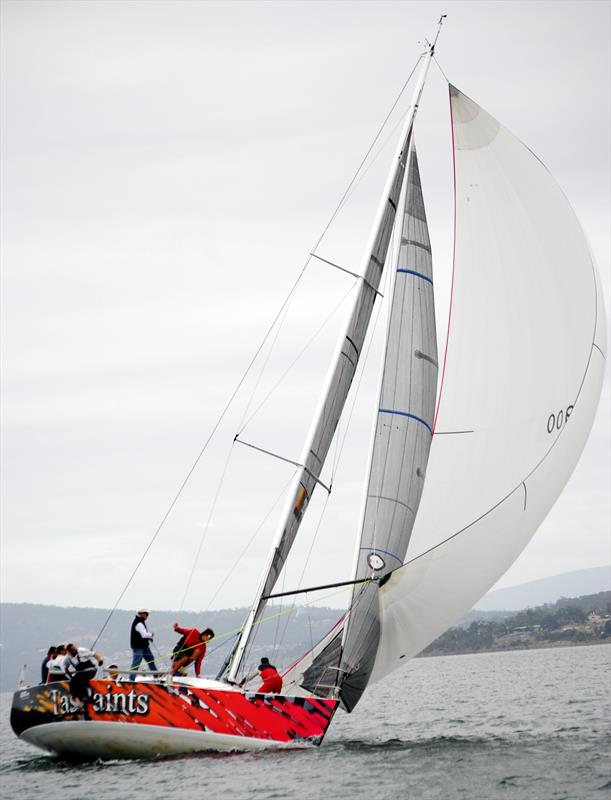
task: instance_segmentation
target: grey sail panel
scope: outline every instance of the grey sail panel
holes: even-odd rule
[[[350,616],[347,623],[347,639],[342,651],[339,674],[339,699],[344,710],[351,712],[359,700],[368,683],[375,664],[381,632],[379,597],[379,587],[377,583],[368,582],[359,587],[353,598]]]
[[[334,694],[337,684],[341,658],[341,647],[343,630],[342,626],[309,666],[304,670],[300,684],[304,688],[316,695],[326,697]]]
[[[403,564],[421,497],[432,438],[438,367],[434,306],[431,250],[416,153],[412,146],[401,223],[401,235],[395,267],[396,272],[390,312],[374,439],[370,464],[360,544],[355,578],[375,577],[379,579]],[[345,631],[341,666],[342,684],[340,695],[346,708],[351,709],[366,686],[376,654],[379,635],[377,584],[368,584],[366,592],[360,587],[354,590],[349,619]]]
[[[271,593],[290,551],[309,501],[315,489],[331,444],[353,380],[366,336],[390,243],[405,175],[408,150],[411,128],[396,164],[389,194],[368,260],[367,265],[346,330],[339,357],[334,366],[321,414],[311,439],[311,445],[304,465],[299,475],[299,483],[284,525],[282,536],[274,550],[261,595],[252,620],[253,625],[258,620],[265,606],[265,597]]]
[[[410,159],[403,222],[389,322],[388,334],[364,516],[356,579],[374,574],[380,577],[403,563],[420,501],[432,438],[438,367],[433,290],[432,258],[416,153],[414,148]]]

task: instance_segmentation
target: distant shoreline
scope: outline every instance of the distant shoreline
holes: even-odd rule
[[[492,648],[468,649],[457,651],[438,651],[429,653],[425,652],[418,653],[414,658],[428,658],[490,653],[517,652],[532,650],[538,650],[558,648],[568,648],[605,645],[611,645],[611,636],[600,640],[573,642],[566,640],[551,642],[538,642],[532,645],[526,645],[512,648],[502,647]]]

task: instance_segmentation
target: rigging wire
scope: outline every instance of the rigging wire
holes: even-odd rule
[[[345,204],[361,170],[409,83],[423,56],[421,53],[363,158],[326,225],[309,253],[288,294],[234,389],[194,461],[180,485],[142,554],[101,627],[91,646],[92,650],[99,640],[145,559],[174,508],[203,455],[247,377],[287,305],[291,301],[304,274],[311,260],[331,225]]]
[[[201,553],[217,504],[235,445],[236,435],[231,443],[225,464],[219,480],[211,508],[198,547],[181,603],[183,609],[186,599]],[[294,293],[286,305],[281,318],[278,323],[275,334],[247,403],[238,427],[242,431],[245,426],[244,422],[254,398],[263,375],[268,364],[296,293]],[[258,409],[253,415],[257,413]]]
[[[297,606],[297,609],[306,608],[312,605],[316,602],[320,602],[334,597],[348,590],[349,587],[343,586],[336,591],[330,593],[317,600],[309,600]],[[274,613],[263,617],[253,624],[253,628],[275,619],[279,616],[283,616],[292,611],[294,609],[284,609],[279,612]],[[237,638],[240,634],[242,630],[242,626],[215,635],[213,640]],[[226,646],[227,642],[219,642],[216,646],[208,651],[210,654],[221,647]],[[164,658],[164,652],[156,648],[157,653],[159,654],[160,658]],[[367,583],[371,582],[371,578],[364,578],[360,583]],[[165,655],[168,659],[172,651],[167,651]],[[183,648],[185,651],[191,648]]]
[[[249,540],[234,562],[228,573],[225,577],[208,603],[203,613],[209,610],[212,604],[233,573],[273,511],[284,495],[294,478],[298,470],[294,470],[289,480],[283,486],[281,491],[277,497],[261,522],[254,532]]]
[[[253,389],[238,426],[238,435],[244,429],[245,425],[244,421],[246,418],[255,396],[276,344],[283,326],[286,320],[291,305],[295,295],[294,294],[286,305],[283,315],[278,324],[276,332],[267,354],[263,362]]]
[[[331,482],[335,481],[335,477],[347,438],[349,430],[366,367],[370,354],[381,312],[383,305],[381,302],[377,308],[371,329],[371,333],[364,358],[362,360],[362,366],[358,380],[356,384],[350,409],[343,433],[343,436],[332,465],[331,476]],[[387,270],[386,281],[388,284],[390,271]],[[337,442],[339,442],[340,438],[338,430]],[[388,288],[385,287],[385,294]]]
[[[410,108],[402,114],[393,126],[373,157],[367,166],[362,172],[358,179],[354,184],[351,191],[346,198],[346,202],[351,198],[371,168],[384,151],[391,138],[404,120]]]
[[[197,566],[204,542],[207,537],[208,532],[211,522],[220,494],[233,452],[235,444],[235,439],[231,444],[228,453],[218,484],[208,516],[198,547],[185,588],[179,608],[184,609],[186,600],[195,571]]]
[[[344,303],[357,284],[353,284],[289,365],[285,371],[271,388],[252,413],[245,419],[280,333],[295,295],[290,298],[276,332],[268,353],[259,373],[256,383],[239,426],[237,437],[241,435],[267,402],[272,395]],[[405,115],[401,116],[390,131],[365,169],[363,167],[398,104],[421,60],[421,55],[416,62],[360,164],[310,255],[314,256],[316,250],[333,221],[341,209],[347,202],[372,166],[381,154]],[[301,582],[325,513],[328,500],[327,496],[315,533],[300,580]],[[344,436],[342,446],[338,452],[339,436],[336,442],[336,455],[334,459],[336,468],[347,436]],[[346,434],[354,408],[356,397],[356,393],[346,429]],[[374,323],[374,331],[379,317],[380,305]],[[281,638],[283,639],[288,625],[288,620]],[[190,582],[195,568],[195,564],[188,581]],[[199,559],[201,544],[195,560]],[[371,341],[366,356],[370,352]]]
[[[338,434],[336,438],[336,449],[332,465],[331,483],[334,481],[346,441],[363,377],[365,372],[378,324],[380,319],[383,303],[379,303],[376,310],[367,347],[363,358],[359,376],[355,389],[343,436],[343,438]],[[327,510],[330,494],[327,494],[314,534],[297,586],[299,588],[302,582]],[[384,292],[386,295],[390,282],[390,270],[386,270]],[[286,622],[280,639],[281,643],[286,635],[290,620],[290,616]],[[295,608],[295,599],[289,611],[292,612]],[[310,635],[311,633],[311,619],[307,617],[310,624]]]
[[[344,193],[330,219],[317,242],[312,251],[315,252],[328,230],[334,220],[343,206],[347,201],[359,174],[380,136],[406,89],[419,64],[423,57],[422,53],[418,58],[389,111],[374,138],[372,142]]]
[[[314,639],[313,634],[311,616],[309,612],[307,615],[309,629],[310,639],[310,649],[311,651],[314,647]],[[287,626],[288,624],[288,619],[287,621]]]
[[[330,499],[330,494],[327,494],[324,503],[306,558],[299,578],[297,584],[297,588],[300,588],[313,551],[314,546],[316,541],[324,519],[328,503]],[[286,622],[280,638],[280,642],[283,642],[286,635],[290,620],[290,616],[286,621]],[[294,597],[291,609],[291,611],[295,610],[295,605],[296,601]],[[311,628],[311,621],[308,616]]]
[[[334,481],[346,441],[362,381],[366,368],[377,328],[381,314],[383,303],[379,303],[376,310],[367,347],[363,358],[359,377],[356,384],[348,417],[345,426],[344,434],[339,445],[340,439],[339,430],[336,439],[336,449],[332,465],[331,484]],[[299,588],[302,582],[313,551],[314,546],[323,523],[331,494],[327,494],[314,534],[297,586]],[[389,290],[391,270],[387,270],[385,277],[385,284],[384,295]],[[290,616],[286,621],[280,642],[284,640],[290,620]],[[310,625],[310,636],[312,639],[311,620],[308,616],[308,621]],[[295,608],[295,599],[291,607],[291,613]]]
[[[339,443],[340,439],[339,432],[336,438],[336,451],[332,466],[331,484],[334,481],[347,437],[360,388],[368,361],[381,313],[383,303],[380,303],[376,311],[367,348],[363,360],[358,381],[356,385],[349,414],[346,423],[344,435],[340,447]],[[323,523],[331,494],[327,494],[302,571],[297,584],[298,589],[302,582],[313,551],[314,546]],[[290,615],[285,623],[280,642],[284,641],[290,620]],[[385,278],[386,283],[385,294],[390,282],[390,271],[388,270]],[[289,616],[295,609],[295,599],[288,611]],[[311,641],[312,637],[311,619],[308,615]],[[311,647],[315,646],[312,641]]]
[[[280,628],[280,618],[279,616],[276,623],[276,627],[274,635],[272,649],[272,654],[278,651],[279,645],[278,636]],[[284,592],[286,585],[286,576],[287,570],[282,570],[282,591]],[[280,609],[282,609],[284,602],[283,597],[280,601]]]
[[[355,281],[346,293],[342,297],[319,327],[303,347],[295,358],[265,396],[257,407],[251,414],[246,421],[242,420],[237,436],[240,436],[259,412],[296,364],[331,320],[353,291],[357,284]]]
[[[297,277],[275,318],[229,398],[197,456],[180,485],[144,551],[133,570],[92,644],[91,649],[95,647],[131,583],[174,508],[193,473],[241,387],[264,346],[285,307],[295,292],[302,278],[310,259],[308,258]]]
[[[433,59],[443,76],[447,83],[450,84],[450,82],[446,74],[440,64],[435,55],[433,55]]]

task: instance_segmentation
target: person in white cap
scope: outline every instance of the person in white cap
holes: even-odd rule
[[[133,654],[131,670],[137,670],[144,659],[150,670],[156,672],[158,671],[150,647],[153,637],[153,633],[149,632],[146,625],[146,621],[150,612],[146,609],[139,609],[132,623],[130,637],[130,644]]]

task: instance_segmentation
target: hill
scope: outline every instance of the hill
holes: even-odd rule
[[[524,610],[515,615],[510,612],[471,612],[461,625],[450,629],[427,648],[424,655],[443,655],[484,650],[496,650],[589,642],[611,641],[611,591],[574,598],[562,598],[555,603]],[[39,681],[40,664],[49,645],[71,641],[89,646],[96,638],[108,615],[108,610],[7,603],[0,606],[2,633],[0,691],[13,691],[22,668],[26,664],[25,680],[32,683]],[[310,607],[294,610],[293,624],[286,626],[287,616],[277,615],[260,627],[253,645],[252,660],[258,660],[261,655],[272,657],[279,667],[286,668],[314,644],[335,624],[342,612],[338,609]],[[152,611],[148,627],[156,633],[154,650],[160,669],[168,666],[168,656],[178,637],[172,630],[172,623],[178,621],[182,626],[213,627],[217,636],[206,657],[205,674],[214,675],[221,666],[247,613],[246,607],[205,613],[160,611]],[[122,667],[130,664],[129,633],[133,612],[116,611],[96,647],[104,655],[107,664],[113,661]]]
[[[98,635],[108,615],[108,610],[91,608],[4,603],[0,605],[1,629],[0,691],[13,691],[22,668],[26,664],[25,679],[29,682],[38,682],[43,657],[50,645],[71,642],[90,647]],[[155,632],[154,651],[159,669],[169,666],[168,656],[179,637],[172,629],[172,623],[177,622],[184,627],[212,627],[216,634],[216,640],[208,649],[205,665],[205,674],[214,675],[219,669],[249,611],[246,607],[201,613],[152,610],[147,624],[150,630]],[[338,609],[308,607],[295,609],[291,618],[292,624],[287,626],[288,615],[278,614],[260,627],[253,645],[253,661],[263,655],[273,656],[279,664],[290,665],[332,628],[343,612]],[[116,663],[120,666],[130,666],[129,634],[134,611],[116,610],[96,647],[108,663]],[[281,648],[275,648],[273,643],[281,637],[283,643]]]
[[[606,642],[611,643],[611,591],[574,598],[563,598],[554,603],[523,610],[513,615],[509,614],[500,619],[486,618],[472,621],[468,626],[459,626],[448,629],[434,642],[425,649],[423,655],[446,655],[472,652],[535,648],[539,647]]]
[[[474,610],[481,611],[494,611],[498,610],[517,611],[525,608],[554,602],[563,597],[574,597],[593,594],[598,592],[611,590],[611,566],[605,566],[569,572],[510,587],[489,592],[475,605]]]

